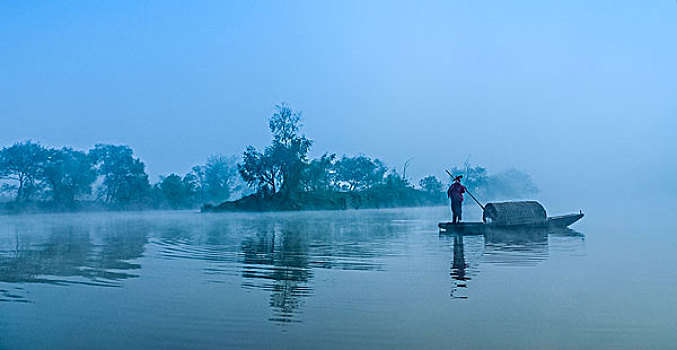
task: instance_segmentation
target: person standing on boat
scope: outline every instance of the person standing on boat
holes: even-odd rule
[[[454,177],[454,181],[447,191],[448,196],[451,200],[452,218],[452,223],[456,223],[462,221],[462,204],[464,199],[463,194],[467,191],[466,187],[461,184],[462,175]]]

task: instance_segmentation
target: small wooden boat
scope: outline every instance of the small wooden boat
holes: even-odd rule
[[[489,231],[496,230],[515,230],[541,228],[564,228],[569,226],[579,220],[585,215],[582,212],[557,216],[547,217],[545,210],[540,203],[533,201],[528,201],[524,202],[511,202],[489,203],[485,206],[483,214],[483,222],[462,222],[458,223],[444,222],[439,223],[440,232],[444,232],[464,234],[484,234]]]

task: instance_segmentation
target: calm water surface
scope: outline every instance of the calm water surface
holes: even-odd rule
[[[448,207],[414,209],[252,214],[203,214],[192,212],[165,212],[0,216],[0,349],[259,348],[322,349],[341,348],[394,349],[487,348],[677,348],[677,233],[667,220],[622,222],[610,214],[591,213],[571,230],[460,237],[439,234],[435,224],[448,216]]]

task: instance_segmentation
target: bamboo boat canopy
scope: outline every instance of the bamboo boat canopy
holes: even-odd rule
[[[547,219],[546,211],[542,205],[535,201],[512,201],[510,202],[499,202],[486,204],[483,215],[483,221],[489,221],[493,223],[505,225],[512,225],[527,224],[541,222]]]

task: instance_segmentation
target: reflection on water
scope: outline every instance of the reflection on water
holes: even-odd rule
[[[0,289],[0,301],[29,302],[22,286],[25,282],[58,285],[85,285],[105,287],[120,287],[123,280],[137,276],[146,245],[150,243],[159,248],[157,259],[179,260],[186,259],[208,262],[203,270],[209,282],[222,283],[225,279],[240,276],[242,288],[270,292],[269,305],[272,312],[271,321],[282,323],[301,321],[293,316],[301,311],[305,298],[313,295],[314,270],[384,271],[383,259],[403,253],[402,248],[393,244],[423,227],[427,228],[427,223],[414,215],[408,216],[402,212],[380,212],[376,216],[371,212],[321,212],[307,215],[301,221],[298,216],[281,214],[228,216],[202,215],[157,218],[152,216],[126,217],[104,220],[60,219],[39,221],[28,218],[17,219],[12,225],[4,225],[0,242],[0,282],[6,282],[6,286]],[[584,235],[569,229],[559,230],[497,231],[478,236],[443,235],[452,246],[451,276],[454,284],[451,293],[453,298],[467,298],[468,282],[479,273],[483,264],[494,264],[512,266],[535,264],[548,258],[548,237],[568,237],[580,241]],[[557,243],[561,247],[568,245],[565,241]]]
[[[0,349],[35,349],[145,348],[254,349],[278,347],[300,349],[335,348],[393,349],[398,348],[606,348],[668,348],[675,343],[674,316],[677,303],[673,227],[661,224],[644,231],[649,220],[636,224],[590,218],[577,227],[585,227],[586,240],[576,231],[501,232],[475,236],[438,235],[437,222],[447,216],[447,207],[333,212],[203,214],[190,212],[107,213],[103,214],[0,216]]]
[[[77,284],[107,287],[119,287],[121,280],[137,276],[131,271],[140,269],[140,265],[131,261],[142,256],[148,235],[147,228],[135,222],[108,222],[103,225],[56,225],[36,226],[21,222],[13,227],[4,225],[4,229],[13,228],[13,234],[7,234],[8,230],[3,230],[0,248],[0,282],[7,282],[11,284],[40,283],[59,285],[73,285]],[[4,290],[0,291],[0,301],[28,301],[21,292],[23,288],[18,287],[13,291]]]
[[[555,237],[564,238],[557,245],[571,247],[582,242],[584,238],[583,234],[569,228],[549,228],[545,229],[496,229],[477,235],[441,234],[441,238],[449,236],[453,238],[453,248],[451,268],[451,276],[453,284],[450,296],[454,298],[466,299],[467,295],[460,292],[468,287],[467,282],[471,279],[469,275],[479,272],[481,264],[491,264],[509,266],[531,266],[548,259],[548,243],[549,237]],[[467,260],[466,253],[467,248],[474,257],[471,264]]]
[[[141,269],[144,258],[155,260],[191,260],[207,262],[203,270],[209,282],[220,283],[235,276],[242,277],[241,285],[244,289],[260,290],[270,293],[271,320],[280,323],[295,322],[294,316],[302,307],[303,299],[312,295],[314,270],[377,271],[384,269],[381,259],[394,254],[389,247],[389,240],[407,233],[407,229],[415,222],[400,213],[383,213],[376,217],[367,212],[322,212],[309,214],[302,219],[290,214],[205,215],[190,213],[179,216],[173,213],[128,215],[111,213],[111,218],[97,215],[5,218],[0,237],[0,282],[6,282],[7,288],[0,286],[0,301],[29,301],[19,285],[26,283],[39,283],[64,286],[83,285],[106,287],[120,287],[123,280],[138,276],[134,271]],[[155,256],[143,256],[148,244],[154,246]]]
[[[311,290],[308,283],[312,277],[312,273],[309,267],[308,251],[309,252],[307,239],[295,225],[280,228],[276,231],[275,224],[267,223],[259,229],[254,237],[247,237],[242,243],[241,248],[243,255],[243,271],[242,275],[245,279],[242,285],[246,288],[259,288],[271,292],[270,307],[275,311],[271,321],[290,322],[294,312],[300,308],[302,298],[309,295]]]
[[[117,343],[110,348],[125,348],[127,338],[98,332],[112,322],[123,332],[143,338],[147,329],[153,340],[165,339],[178,348],[267,348],[278,333],[314,331],[318,342],[300,347],[319,348],[329,340],[338,341],[336,348],[351,348],[350,339],[379,348],[404,344],[388,337],[375,338],[371,335],[416,322],[419,330],[438,326],[437,320],[455,322],[454,310],[495,291],[478,285],[492,284],[487,278],[495,267],[518,268],[528,272],[562,252],[566,256],[580,256],[582,235],[573,231],[553,232],[495,233],[482,236],[439,236],[436,224],[447,208],[347,211],[337,212],[204,214],[188,212],[121,213],[0,217],[0,334],[12,334],[12,338],[0,338],[0,348],[34,348],[31,331],[55,330],[42,336],[47,346],[60,338],[65,349],[73,339],[83,339],[81,349],[100,341]],[[79,331],[63,325],[79,324],[82,317],[99,321]],[[448,298],[451,272],[452,298],[469,298],[466,302]],[[439,311],[434,320],[418,314]],[[61,336],[74,331],[79,337]],[[493,274],[493,281],[507,277]]]
[[[300,311],[304,298],[312,295],[313,269],[325,269],[349,271],[376,271],[382,269],[379,257],[388,253],[377,254],[379,250],[385,249],[385,240],[403,233],[401,229],[403,223],[395,221],[378,222],[370,220],[358,213],[349,213],[348,217],[336,218],[336,213],[320,213],[303,221],[288,217],[263,218],[254,224],[254,230],[243,239],[241,246],[243,287],[264,290],[270,292],[270,306],[273,312],[272,321],[281,323],[298,322],[293,315]]]

